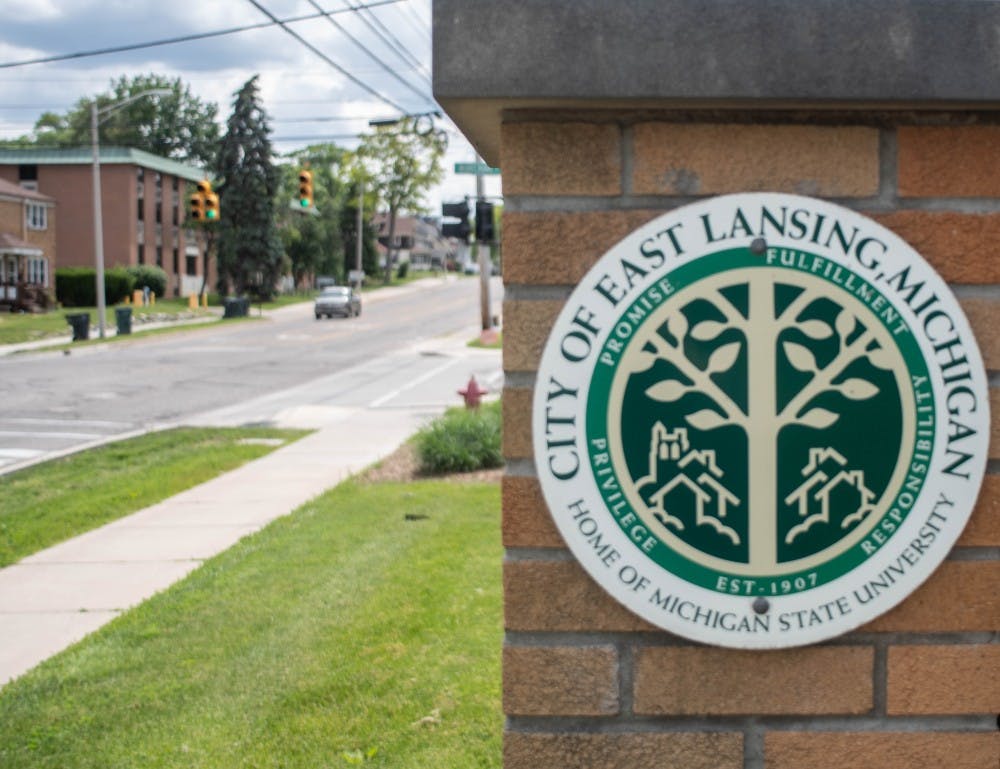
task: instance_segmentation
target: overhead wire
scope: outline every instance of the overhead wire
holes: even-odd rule
[[[48,63],[131,51],[229,35],[252,30],[319,18],[333,14],[346,13],[349,9],[339,9],[319,13],[303,15],[280,20],[272,16],[272,21],[212,31],[117,46],[108,47],[9,62],[0,62],[0,69],[5,69],[43,63]],[[373,1],[362,7],[374,7],[396,3],[402,0],[371,0]]]
[[[326,19],[392,77],[423,100],[429,103],[433,101],[426,92],[421,91],[401,76],[376,54],[366,46],[331,15],[326,15]],[[320,12],[325,10],[314,0],[308,0],[309,4]]]
[[[371,14],[374,24],[363,14],[364,6],[360,4],[356,6],[349,0],[342,0],[348,9],[357,11],[356,17],[381,39],[383,43],[405,62],[409,65],[414,67],[423,80],[430,86],[431,82],[429,76],[425,74],[426,68],[407,48],[400,43],[396,44],[393,42],[394,38],[385,27],[377,17]]]
[[[284,31],[326,62],[356,85],[371,95],[402,113],[406,114],[408,110],[399,104],[362,81],[333,60],[280,20],[256,0],[248,0],[251,4],[279,25]]]

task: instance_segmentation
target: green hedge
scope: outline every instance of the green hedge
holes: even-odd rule
[[[134,288],[140,290],[147,286],[156,296],[161,298],[166,296],[168,276],[162,268],[155,266],[147,265],[129,266],[127,270],[133,281]]]
[[[96,290],[96,269],[89,267],[64,267],[56,270],[55,277],[56,299],[65,307],[93,307],[97,305]],[[125,268],[116,267],[106,270],[104,274],[105,294],[106,301],[109,305],[119,303],[129,296],[133,290],[134,280]]]

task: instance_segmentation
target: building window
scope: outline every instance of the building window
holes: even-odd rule
[[[158,204],[162,201],[162,193],[163,187],[161,174],[157,172],[154,177],[155,185],[155,199]]]
[[[141,265],[145,264],[144,248],[143,244],[139,244],[137,251],[137,264]]]
[[[158,224],[162,222],[162,202],[157,202],[155,206],[155,219]]]
[[[31,257],[27,259],[27,283],[38,285],[48,287],[48,263],[46,259],[41,257]]]
[[[32,203],[26,203],[26,220],[27,228],[33,230],[43,230],[47,229],[47,208],[43,205]]]
[[[197,275],[197,255],[186,254],[186,275],[191,276]]]
[[[156,266],[163,268],[163,247],[158,245],[156,248]]]
[[[137,195],[140,199],[144,197],[144,168],[136,168],[137,190]]]
[[[172,265],[174,274],[179,274],[179,250],[175,247],[172,252]]]

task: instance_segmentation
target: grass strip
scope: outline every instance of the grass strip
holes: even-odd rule
[[[501,730],[499,654],[502,637],[498,487],[494,485],[424,481],[410,484],[343,484],[212,559],[184,580],[0,690],[0,766],[41,768],[189,767],[309,769],[358,765],[415,769],[499,767]]]
[[[72,330],[66,319],[67,315],[81,313],[90,314],[90,335],[97,336],[97,308],[90,307],[53,309],[45,313],[0,313],[0,345],[37,341],[48,338],[70,335]],[[154,305],[133,307],[133,332],[142,328],[141,317],[146,315],[185,316],[191,313],[204,317],[206,321],[214,320],[216,316],[207,309],[189,310],[186,300],[168,299],[159,301]],[[115,309],[128,305],[119,305],[106,307],[106,328],[116,329]]]
[[[301,438],[307,432],[266,428],[179,428],[146,435],[85,451],[2,476],[0,482],[0,567],[8,565],[32,553],[151,505],[266,454],[283,444]],[[272,439],[280,441],[276,446],[244,442],[252,439]]]

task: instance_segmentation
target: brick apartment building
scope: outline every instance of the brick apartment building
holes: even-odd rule
[[[46,307],[47,293],[51,285],[51,273],[56,251],[55,200],[34,190],[24,188],[0,178],[0,309],[27,310]]]
[[[200,292],[206,268],[202,247],[193,230],[185,228],[186,204],[196,182],[205,177],[201,171],[191,166],[131,148],[102,147],[100,151],[104,257],[105,267],[143,265],[155,265],[164,269],[168,277],[168,292],[175,296]],[[55,260],[48,268],[95,265],[92,193],[92,158],[90,148],[0,149],[0,180],[34,193],[39,193],[55,203],[59,211],[59,225],[55,232]],[[214,286],[215,276],[214,265],[209,265],[208,286]]]

